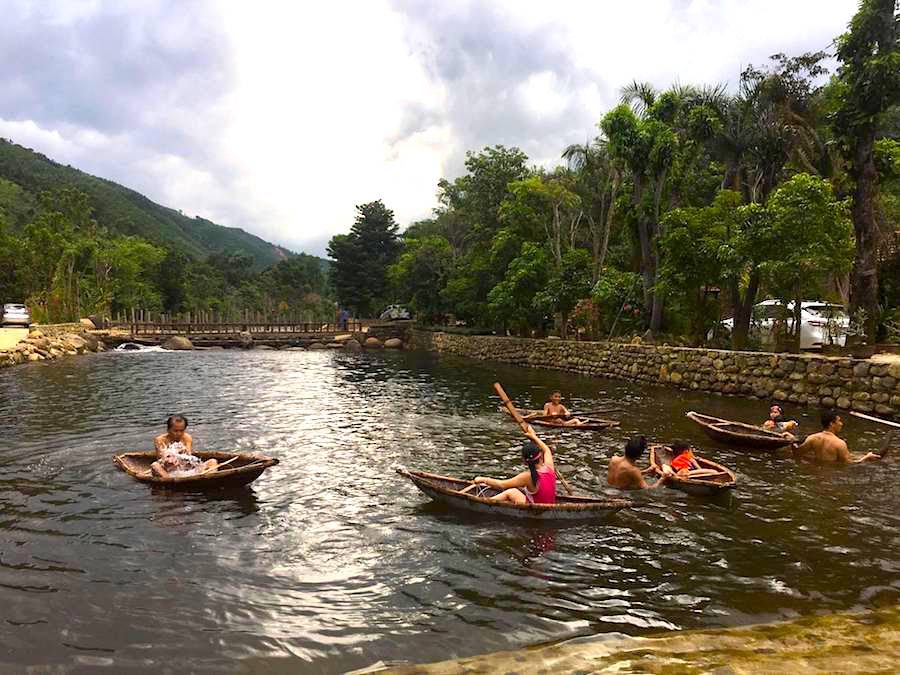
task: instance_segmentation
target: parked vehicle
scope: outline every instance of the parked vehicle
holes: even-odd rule
[[[380,320],[407,320],[411,319],[411,314],[407,308],[401,305],[390,305],[383,311],[379,317]]]
[[[12,303],[8,304],[4,304],[0,316],[0,325],[7,326],[21,326],[28,327],[31,323],[31,316],[29,311],[24,304],[19,304]]]
[[[845,346],[850,321],[843,305],[819,301],[802,301],[801,306],[800,349],[819,349],[827,345]],[[774,338],[774,330],[776,323],[781,322],[786,326],[788,332],[793,332],[793,322],[794,302],[789,303],[786,308],[779,300],[767,300],[755,305],[751,327],[751,333],[755,333],[765,342],[771,342]],[[730,333],[733,328],[734,322],[732,318],[722,322],[723,327]]]

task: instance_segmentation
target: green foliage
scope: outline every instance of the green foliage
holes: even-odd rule
[[[542,325],[545,314],[534,302],[535,296],[546,286],[549,276],[549,258],[544,248],[533,242],[524,242],[521,248],[520,254],[511,261],[502,280],[488,293],[488,308],[493,319],[501,325],[511,327],[523,333],[530,327]]]
[[[613,331],[617,334],[631,330],[638,330],[645,325],[646,313],[642,303],[642,280],[639,274],[623,271],[613,268],[607,268],[600,277],[591,292],[591,297],[594,302],[605,332]]]
[[[304,255],[287,257],[262,275],[254,270],[254,259],[246,252],[219,252],[202,262],[179,250],[166,249],[139,237],[113,233],[98,218],[88,195],[68,186],[32,197],[28,192],[7,188],[5,193],[32,205],[25,221],[13,230],[5,213],[0,214],[0,243],[0,298],[28,303],[37,322],[73,320],[88,315],[111,316],[120,313],[128,315],[132,309],[159,312],[216,311],[235,318],[246,310],[270,314],[303,311],[310,318],[329,318],[334,314],[328,284],[319,259]]]
[[[772,195],[767,206],[769,225],[769,249],[778,253],[761,263],[760,267],[774,294],[784,300],[803,299],[804,292],[812,290],[819,292],[827,274],[846,273],[851,268],[854,252],[853,230],[849,217],[848,201],[836,199],[829,181],[807,174],[797,174],[777,189]]]
[[[400,253],[400,244],[397,227],[393,213],[380,200],[357,206],[357,218],[349,234],[334,236],[329,243],[328,254],[334,261],[332,279],[339,301],[346,307],[351,308],[356,315],[366,317],[375,315],[388,300],[388,268],[395,263]]]
[[[451,246],[445,237],[435,234],[425,234],[415,238],[404,237],[404,249],[397,262],[390,269],[389,274],[399,297],[408,298],[408,303],[417,317],[428,322],[436,322],[442,320],[447,312],[447,304],[442,293],[448,279],[453,262]]]
[[[117,184],[57,163],[40,154],[0,138],[0,212],[7,211],[16,227],[24,225],[35,206],[27,195],[37,195],[43,192],[56,192],[65,187],[71,187],[88,201],[97,221],[112,233],[137,236],[167,249],[180,250],[195,259],[203,259],[214,253],[228,251],[249,255],[253,260],[253,269],[258,272],[286,257],[288,252],[238,228],[224,227],[201,218],[190,218],[177,211],[154,203],[141,194]],[[22,193],[13,199],[13,205],[7,205],[9,182],[16,184]]]
[[[563,337],[565,337],[568,317],[582,299],[586,299],[590,295],[592,274],[591,263],[591,257],[586,249],[577,248],[570,250],[563,254],[560,267],[554,271],[545,287],[535,295],[533,302],[535,308],[541,310],[546,314],[560,314]]]

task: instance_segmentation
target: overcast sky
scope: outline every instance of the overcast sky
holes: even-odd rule
[[[856,11],[856,0],[646,0],[642,2],[559,1],[361,0],[354,2],[86,0],[65,2],[4,0],[0,32],[0,135],[91,173],[123,183],[168,206],[246,230],[294,250],[322,254],[331,235],[350,230],[355,205],[382,198],[403,226],[432,212],[438,179],[460,175],[465,151],[499,143],[520,146],[535,163],[553,165],[566,145],[592,138],[601,115],[618,102],[621,86],[637,78],[664,87],[674,82],[734,84],[743,65],[764,63],[774,52],[793,54],[828,48]]]

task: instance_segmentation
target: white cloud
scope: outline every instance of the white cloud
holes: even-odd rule
[[[64,162],[128,185],[169,206],[232,226],[239,226],[280,244],[321,254],[330,235],[349,229],[356,204],[383,198],[402,224],[427,215],[435,204],[436,183],[443,175],[459,173],[465,151],[496,143],[520,145],[537,163],[553,164],[566,144],[589,140],[602,113],[617,102],[621,87],[635,78],[664,87],[674,82],[735,83],[741,68],[781,51],[790,54],[825,48],[844,29],[856,8],[856,1],[683,0],[649,3],[606,3],[523,1],[438,3],[414,0],[332,3],[131,3],[126,13],[99,2],[64,3],[52,7],[14,4],[7,14],[14,25],[0,28],[0,60],[6,58],[10,68],[0,67],[0,92],[0,134]],[[43,44],[33,36],[57,29]],[[3,37],[13,45],[5,54]]]

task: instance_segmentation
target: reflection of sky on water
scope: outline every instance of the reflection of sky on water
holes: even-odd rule
[[[290,658],[330,673],[385,659],[435,660],[587,633],[629,632],[742,623],[881,602],[900,595],[896,464],[847,468],[815,467],[713,447],[683,415],[685,408],[750,421],[766,404],[655,388],[413,354],[305,352],[197,352],[164,354],[106,354],[25,366],[0,373],[0,414],[7,423],[0,441],[0,597],[15,628],[7,642],[52,664],[71,664],[76,655],[107,658],[142,669],[175,664],[182,669],[230,670],[240,658]],[[490,384],[497,378],[522,406],[538,406],[549,389],[561,388],[573,407],[619,407],[622,429],[603,433],[543,431],[568,479],[581,492],[602,493],[607,461],[630,434],[643,433],[652,439],[688,438],[740,474],[735,496],[708,502],[669,491],[639,497],[639,505],[604,524],[555,528],[472,517],[435,507],[393,471],[399,465],[468,478],[478,473],[505,477],[519,470],[519,434],[498,409]],[[112,467],[113,452],[148,449],[168,413],[185,412],[198,449],[248,450],[272,454],[283,461],[246,490],[206,495],[174,494],[135,483]],[[851,446],[860,451],[879,442],[873,428],[855,420],[846,427]],[[807,432],[815,428],[814,411],[794,410]]]

